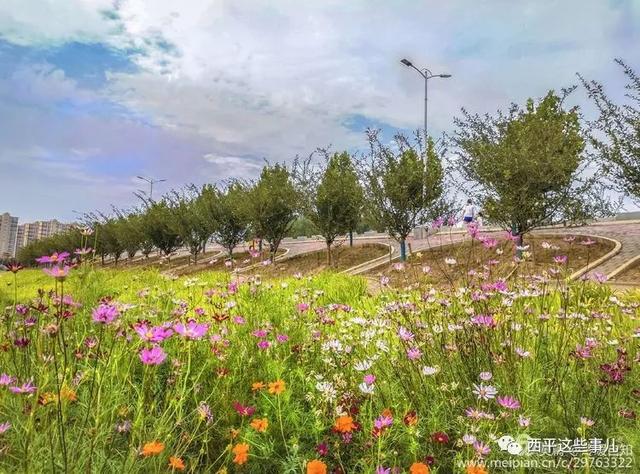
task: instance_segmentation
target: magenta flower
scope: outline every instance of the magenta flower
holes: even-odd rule
[[[398,334],[401,340],[406,341],[410,341],[414,339],[414,335],[411,331],[406,328],[402,326],[398,329]]]
[[[253,332],[252,335],[259,338],[263,338],[267,337],[268,333],[268,331],[264,329],[258,329]]]
[[[306,303],[302,302],[297,305],[297,311],[302,313],[303,312],[307,311],[310,307],[310,305]]]
[[[11,428],[11,423],[9,422],[3,422],[5,423],[0,423],[0,434],[3,434]]]
[[[92,248],[88,247],[84,248],[80,248],[76,249],[74,253],[79,256],[87,255],[88,254],[92,252]]]
[[[37,387],[33,384],[31,380],[30,380],[20,385],[22,386],[13,385],[15,386],[10,386],[9,389],[12,393],[19,394],[32,394],[36,392],[37,391]]]
[[[289,339],[290,338],[286,335],[284,334],[280,334],[276,336],[277,341],[280,343],[286,343]]]
[[[513,397],[509,396],[505,396],[503,397],[497,397],[497,402],[504,408],[511,410],[516,410],[520,408],[521,406],[519,401]]]
[[[375,472],[375,474],[390,474],[391,472],[391,468],[386,468],[383,466],[377,466]]]
[[[204,323],[200,324],[193,320],[189,320],[187,324],[179,323],[174,325],[175,332],[179,334],[188,339],[195,340],[201,339],[207,333],[209,326]]]
[[[50,276],[58,280],[64,280],[68,275],[70,267],[65,265],[66,266],[56,266],[49,268],[42,269],[44,272]]]
[[[173,329],[161,326],[156,326],[152,327],[145,323],[137,323],[134,325],[134,329],[141,339],[146,342],[155,343],[159,343],[172,336],[173,334]]]
[[[42,264],[61,264],[71,255],[67,252],[63,252],[59,253],[55,251],[52,255],[48,256],[44,256],[36,258],[36,262]]]
[[[393,421],[392,417],[381,415],[381,416],[377,418],[374,422],[374,428],[379,431],[381,431],[388,427],[392,425]]]
[[[366,374],[363,379],[363,380],[365,384],[370,385],[374,384],[376,379],[375,375],[371,374]]]
[[[233,407],[234,409],[239,415],[244,416],[251,416],[255,413],[256,409],[256,408],[248,405],[246,406],[236,401],[233,402]]]
[[[262,339],[257,343],[257,347],[260,349],[265,350],[269,348],[271,344],[268,340],[264,339]]]
[[[558,256],[554,256],[554,262],[557,264],[564,264],[567,262],[568,258],[566,255],[556,255]]]
[[[159,346],[155,346],[151,348],[145,348],[140,351],[139,357],[143,364],[148,365],[159,365],[163,363],[167,356],[163,349]]]
[[[498,242],[497,239],[493,238],[484,238],[482,241],[483,246],[488,249],[490,249],[496,247]]]
[[[94,322],[107,325],[113,322],[120,316],[120,312],[116,306],[104,303],[103,303],[93,310],[92,314],[92,318]]]
[[[233,319],[234,323],[241,325],[245,324],[246,321],[245,320],[242,316],[235,316]]]

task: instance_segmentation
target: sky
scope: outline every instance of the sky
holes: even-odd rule
[[[408,132],[423,125],[423,82],[416,72],[399,63],[403,56],[435,73],[452,73],[452,78],[429,80],[429,133],[435,136],[451,131],[453,119],[462,108],[483,114],[577,83],[576,72],[603,83],[612,97],[623,97],[624,76],[612,60],[618,56],[640,70],[640,0],[422,0],[3,0],[0,4],[0,207],[24,221],[54,218],[72,221],[78,212],[135,205],[135,191],[149,187],[137,175],[168,180],[154,187],[154,195],[191,183],[220,182],[232,177],[256,178],[265,162],[290,161],[297,155],[306,156],[318,147],[353,150],[365,148],[365,128],[371,127]],[[583,107],[587,117],[594,110],[580,89],[570,100]]]

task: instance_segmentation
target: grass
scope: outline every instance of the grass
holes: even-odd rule
[[[460,462],[479,464],[509,457],[495,442],[501,437],[613,439],[640,451],[640,425],[635,416],[640,395],[638,294],[613,297],[609,287],[586,281],[562,286],[553,281],[514,280],[509,288],[472,280],[467,287],[399,291],[391,289],[370,297],[365,279],[327,272],[275,282],[247,277],[238,282],[230,272],[203,272],[196,277],[166,278],[156,269],[98,269],[87,265],[73,270],[63,283],[35,270],[0,274],[0,306],[2,310],[1,372],[14,379],[0,389],[0,423],[11,423],[0,437],[0,472],[170,472],[169,459],[183,463],[185,472],[303,472],[317,460],[331,471],[372,473],[379,466],[407,472],[414,463],[431,463],[431,471],[439,474],[464,472]],[[191,320],[207,333],[188,337],[176,333],[156,345],[144,340],[151,327],[177,329]],[[479,398],[473,391],[480,385],[496,387],[498,397],[512,396],[518,403],[501,406],[497,398]],[[155,345],[167,356],[159,365],[145,365],[140,357]],[[111,323],[99,324],[92,316],[102,304],[116,315]],[[32,379],[35,393],[14,394],[8,387],[20,387]],[[612,472],[596,465],[571,472]],[[596,459],[582,453],[573,462]],[[526,472],[561,472],[553,467]],[[581,421],[581,416],[594,421],[591,427]],[[514,471],[490,467],[491,473]],[[483,444],[492,451],[481,455]]]

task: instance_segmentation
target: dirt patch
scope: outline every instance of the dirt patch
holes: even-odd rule
[[[604,239],[589,239],[582,237],[535,234],[527,236],[524,243],[523,258],[518,262],[515,257],[517,252],[515,243],[505,238],[503,234],[487,234],[489,241],[481,242],[467,238],[462,242],[445,245],[414,254],[403,264],[397,262],[369,271],[366,275],[387,283],[391,286],[401,288],[424,285],[447,285],[468,284],[484,276],[491,280],[512,277],[523,277],[540,274],[545,270],[558,269],[564,274],[570,274],[609,252],[614,247],[614,243]],[[562,257],[566,257],[565,263]]]
[[[368,243],[366,244],[357,244],[350,248],[347,244],[342,244],[335,247],[332,252],[332,263],[329,267],[327,263],[326,249],[306,253],[266,266],[260,266],[250,271],[266,278],[287,277],[297,273],[305,275],[317,273],[324,270],[338,271],[342,271],[368,261],[389,254],[389,247],[382,244],[376,244]]]
[[[256,257],[252,257],[250,253],[246,251],[234,252],[232,259],[229,259],[228,255],[224,254],[201,260],[197,263],[172,270],[172,273],[178,276],[190,275],[205,271],[229,271],[235,269],[242,269],[250,266],[259,264],[269,258],[269,254],[265,251]],[[285,255],[286,249],[280,248],[275,256]]]
[[[636,284],[640,285],[640,260],[637,260],[628,268],[621,273],[616,276],[612,281],[616,283],[632,284]]]

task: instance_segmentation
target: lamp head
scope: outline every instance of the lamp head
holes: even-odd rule
[[[404,58],[400,62],[406,66],[411,67],[412,65],[412,64],[408,59]]]

